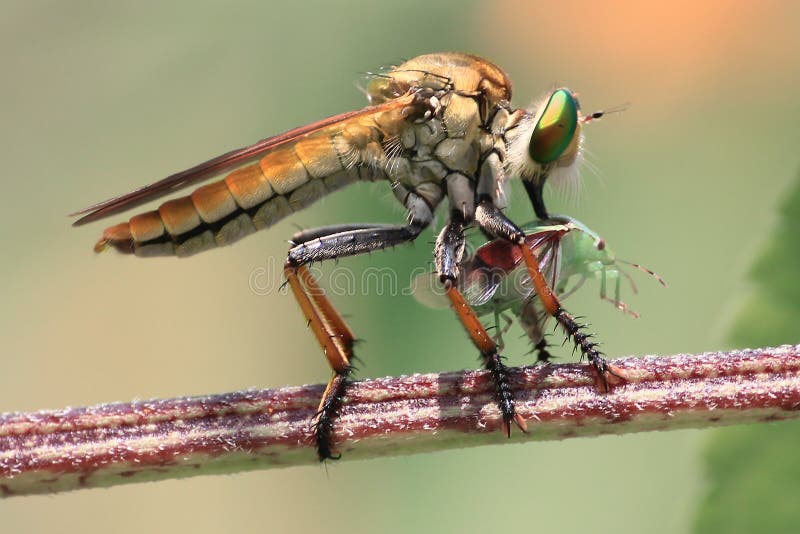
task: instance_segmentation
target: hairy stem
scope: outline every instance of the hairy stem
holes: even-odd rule
[[[630,380],[607,394],[597,393],[591,367],[579,364],[547,365],[508,370],[519,414],[528,420],[529,434],[518,432],[508,440],[500,430],[502,423],[488,371],[476,371],[395,377],[353,382],[335,425],[334,444],[348,460],[481,445],[723,425],[797,418],[800,411],[800,345],[775,348],[662,357],[624,358],[613,362]],[[188,476],[316,463],[311,422],[325,386],[315,385],[268,390],[253,390],[217,395],[99,405],[95,407],[0,415],[0,492],[5,496],[45,493]]]

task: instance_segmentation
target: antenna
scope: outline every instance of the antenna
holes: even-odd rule
[[[580,122],[584,124],[603,117],[606,115],[611,114],[620,113],[628,109],[631,104],[627,102],[604,110],[597,111],[587,115],[581,116]]]
[[[617,257],[617,261],[621,262],[626,264],[650,275],[658,281],[663,287],[668,287],[668,285],[664,279],[659,275],[650,269],[642,265],[625,260],[618,258]]]

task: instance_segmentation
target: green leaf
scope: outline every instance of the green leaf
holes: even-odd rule
[[[800,438],[800,421],[725,428],[714,432],[706,452],[709,482],[708,491],[698,510],[695,526],[696,532],[771,532],[797,532],[800,524],[800,463],[796,459]],[[730,334],[730,341],[737,347],[750,347],[800,343],[800,231],[800,181],[782,206],[778,224],[751,273],[756,288],[738,315]]]

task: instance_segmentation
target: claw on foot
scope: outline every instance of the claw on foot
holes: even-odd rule
[[[592,366],[595,376],[595,385],[598,391],[603,394],[609,393],[613,387],[619,386],[627,383],[628,378],[620,367],[613,365],[602,359],[595,362]]]
[[[528,430],[526,420],[519,414],[515,413],[512,418],[515,425],[524,433],[528,433]],[[511,436],[511,420],[503,420],[503,431],[509,439]]]
[[[516,413],[515,413],[513,418],[516,425],[522,432],[526,433],[528,432],[527,425],[527,424],[524,418],[520,415]]]

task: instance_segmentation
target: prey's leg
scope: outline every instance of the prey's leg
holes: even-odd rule
[[[435,265],[441,281],[445,284],[447,295],[460,321],[483,358],[485,367],[489,370],[495,387],[495,397],[502,416],[505,433],[510,437],[512,420],[523,431],[527,430],[526,422],[516,411],[508,377],[507,367],[503,364],[494,341],[488,334],[476,315],[457,287],[456,281],[465,245],[464,224],[455,216],[438,236],[435,247]]]
[[[548,344],[544,332],[544,326],[548,317],[535,307],[535,299],[528,299],[519,306],[519,308],[514,310],[518,316],[519,322],[529,339],[532,345],[532,352],[537,353],[537,362],[547,363],[553,358],[552,354],[547,350]]]
[[[475,217],[478,224],[494,236],[513,242],[519,246],[530,277],[546,312],[557,320],[571,340],[592,365],[597,374],[599,389],[603,392],[608,392],[610,383],[615,384],[626,380],[621,370],[610,364],[603,358],[597,348],[597,344],[591,340],[591,335],[583,332],[584,325],[578,323],[572,315],[562,308],[560,301],[541,273],[538,260],[530,247],[525,246],[525,234],[493,205],[485,201],[477,205]]]
[[[322,397],[314,424],[314,438],[318,456],[321,461],[338,458],[332,443],[335,419],[341,406],[346,389],[347,380],[352,372],[354,334],[308,270],[307,266],[310,262],[349,256],[398,245],[412,240],[417,237],[429,220],[412,219],[412,223],[406,226],[380,225],[358,225],[334,226],[301,232],[293,236],[292,243],[284,269],[287,281],[307,321],[334,373]]]
[[[513,320],[511,318],[497,310],[493,311],[494,321],[494,327],[495,333],[494,338],[498,351],[502,352],[505,346],[503,337],[510,329],[513,324]],[[500,324],[502,319],[504,324]]]
[[[629,308],[625,302],[621,300],[621,278],[618,270],[608,270],[604,265],[599,275],[601,280],[600,295],[601,300],[612,303],[616,308],[626,314],[630,314],[634,318],[639,318],[641,314]],[[607,296],[607,281],[608,277],[613,277],[615,289],[613,299]]]

